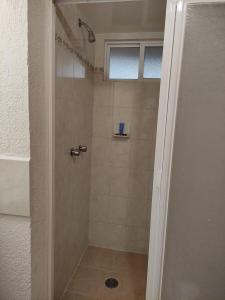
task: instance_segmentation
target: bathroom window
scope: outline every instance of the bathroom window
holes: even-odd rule
[[[144,66],[144,70],[143,77],[146,78],[161,78],[161,73],[162,55],[163,50],[162,46],[157,46],[153,47],[149,46],[151,47],[145,47]]]
[[[106,51],[105,62],[105,78],[112,80],[131,80],[144,79],[142,80],[151,79],[161,79],[161,68],[162,58],[163,46],[162,42],[157,41],[145,42],[134,42],[130,43],[121,41],[119,42],[107,42],[105,47]]]

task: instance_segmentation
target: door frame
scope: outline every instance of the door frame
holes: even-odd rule
[[[225,0],[168,0],[167,4],[165,30],[164,48],[163,52],[162,73],[158,117],[156,144],[154,171],[153,188],[150,232],[149,253],[148,272],[147,281],[146,300],[161,300],[165,251],[168,211],[171,173],[173,150],[177,106],[183,51],[183,47],[185,28],[185,17],[188,4],[225,3]]]
[[[47,265],[48,271],[48,300],[54,300],[54,246],[55,214],[55,203],[54,201],[55,197],[54,193],[55,189],[55,25],[56,13],[55,8],[54,1],[50,0],[48,9],[49,11],[49,29],[48,50],[48,54],[50,62],[49,65],[49,78],[50,76],[49,85],[49,100],[48,104],[49,126],[49,143],[48,147],[49,151],[48,155],[49,159],[49,167],[48,165],[49,173],[49,190],[48,213],[48,267]]]

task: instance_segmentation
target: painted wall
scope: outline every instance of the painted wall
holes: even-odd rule
[[[0,159],[5,161],[5,168],[7,168],[7,161],[8,161],[11,174],[13,178],[13,168],[10,159],[13,155],[14,161],[29,160],[30,154],[29,121],[28,106],[28,77],[27,54],[28,50],[27,35],[28,28],[27,19],[27,0],[11,1],[3,0],[0,4],[0,16],[1,20],[0,33],[1,38],[0,47],[0,130]],[[30,217],[24,217],[10,216],[11,212],[9,207],[6,215],[0,214],[0,299],[9,300],[27,300],[31,299],[31,284],[30,280],[31,276],[30,225]],[[1,185],[1,200],[6,196]],[[10,200],[17,195],[12,193],[8,200],[10,205]],[[20,209],[20,201],[17,201],[18,209]],[[27,185],[20,189],[24,189],[28,188]],[[24,199],[21,199],[22,207]],[[1,180],[6,180],[2,176]],[[16,215],[16,210],[12,212]],[[5,208],[7,203],[5,201]]]
[[[30,190],[31,212],[31,224],[32,276],[32,300],[49,300],[50,294],[49,288],[50,284],[49,270],[50,266],[48,258],[50,245],[49,240],[49,206],[50,180],[49,176],[50,170],[50,165],[49,148],[51,139],[49,110],[51,109],[50,103],[51,85],[50,78],[52,70],[51,61],[51,47],[50,43],[52,39],[51,24],[51,12],[52,0],[28,0],[28,63],[29,67],[28,71],[29,89],[29,106],[30,126],[31,130],[30,135],[31,152],[30,173]]]
[[[159,82],[111,81],[103,81],[102,74],[98,74],[95,78],[93,124],[92,163],[90,210],[89,239],[90,244],[114,249],[146,253],[148,246],[148,237],[150,217],[151,197],[153,169],[157,115],[159,91]],[[112,135],[117,129],[119,122],[125,122],[129,129],[130,138],[122,140],[113,138]]]
[[[224,199],[225,191],[225,108],[225,41],[224,37],[225,27],[225,4],[189,5],[187,14],[180,87],[179,94],[172,171],[168,222],[165,263],[163,283],[163,300],[223,300],[225,295],[225,237],[224,233],[225,223],[225,203]]]
[[[56,42],[56,92],[55,115],[56,130],[55,135],[55,231],[55,299],[59,299],[63,292],[72,274],[88,244],[89,201],[91,154],[92,116],[93,94],[93,71],[88,67],[73,53],[60,43]],[[70,44],[74,46],[79,51],[81,47],[76,47],[76,43],[83,43],[83,40],[74,32],[74,37],[77,37],[77,42],[72,44],[65,33],[64,25],[58,17],[56,25],[56,32]],[[71,147],[79,146],[80,144],[88,146],[88,153],[82,153],[79,158],[71,157],[70,152]],[[86,52],[81,53],[87,57]],[[78,10],[75,15],[80,15]]]

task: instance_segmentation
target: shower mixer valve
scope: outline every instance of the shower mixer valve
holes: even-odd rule
[[[87,146],[83,145],[79,145],[79,147],[72,147],[70,151],[71,156],[78,156],[76,157],[80,156],[81,152],[87,152]]]
[[[81,149],[77,148],[72,147],[70,151],[71,156],[78,156],[76,157],[80,156],[80,150]]]
[[[87,146],[83,145],[79,145],[79,148],[80,152],[87,152]]]

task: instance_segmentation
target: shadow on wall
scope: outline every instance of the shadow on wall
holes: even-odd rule
[[[59,48],[56,52],[56,76],[60,78],[72,78],[83,79],[87,76],[86,71],[87,68],[91,68],[93,72],[94,68],[90,61],[90,58],[88,58],[88,47],[84,32],[78,27],[77,37],[79,35],[78,39],[73,31],[77,29],[75,28],[73,29],[63,14],[59,6],[56,6],[57,21],[59,21],[58,31],[56,35],[56,41]],[[74,18],[73,24],[75,25],[76,18]],[[78,18],[77,20],[77,27],[78,25]]]
[[[57,47],[56,52],[56,76],[59,78],[68,78],[81,79],[85,79],[86,77],[86,70],[85,66],[75,54],[62,42],[57,39],[58,42],[56,46]]]

